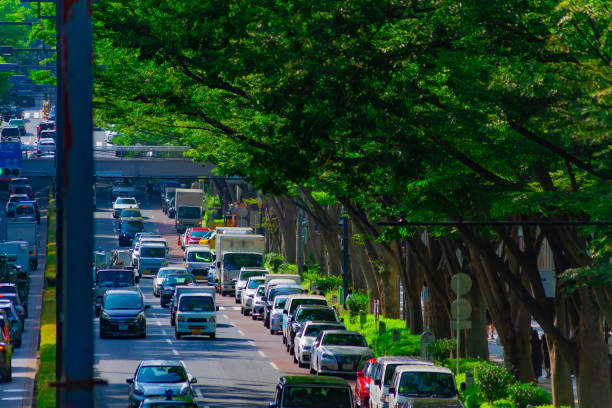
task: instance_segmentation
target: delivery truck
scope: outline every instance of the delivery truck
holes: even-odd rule
[[[198,226],[202,216],[202,209],[204,193],[202,189],[185,189],[177,188],[175,191],[175,208],[176,212],[175,219],[176,232],[183,233],[188,228]]]
[[[263,267],[263,255],[265,248],[265,238],[263,235],[241,234],[230,234],[225,233],[216,235],[216,269],[219,282],[218,290],[221,295],[231,294],[235,294],[235,283],[240,273],[241,268],[246,267]]]
[[[38,255],[37,251],[38,247],[37,222],[7,222],[5,223],[6,233],[6,241],[24,241],[28,243],[28,250],[30,270],[36,270],[38,266]]]

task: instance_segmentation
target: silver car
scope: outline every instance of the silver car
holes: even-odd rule
[[[275,297],[274,302],[272,308],[270,312],[270,334],[275,334],[278,332],[282,332],[282,322],[283,310],[288,296],[284,295],[285,296],[279,296]]]
[[[254,295],[251,313],[253,321],[259,318],[263,318],[264,314],[265,304],[266,304],[265,299],[265,285],[261,284],[258,287]]]
[[[260,285],[265,282],[265,278],[260,276],[250,277],[247,282],[247,284],[241,297],[241,313],[246,316],[249,315],[253,307],[255,293]]]
[[[170,390],[173,395],[188,401],[193,401],[194,395],[192,384],[197,382],[196,378],[189,375],[182,361],[170,360],[144,360],[139,363],[134,376],[126,379],[126,381],[129,385],[129,407],[132,408],[138,407],[141,402],[148,397],[165,397]]]
[[[186,274],[187,272],[186,268],[181,266],[169,266],[160,268],[154,280],[153,293],[155,297],[160,297],[160,292],[163,287],[163,285],[166,275],[173,273]]]
[[[308,365],[310,361],[311,349],[315,340],[320,333],[325,330],[347,330],[343,323],[318,322],[316,321],[310,321],[305,324],[302,330],[297,333],[294,342],[294,362],[298,364],[301,367]]]
[[[356,372],[362,370],[368,360],[373,357],[371,350],[362,334],[358,332],[337,330],[327,330],[320,333],[314,341],[311,352],[310,371],[317,374],[356,374]]]

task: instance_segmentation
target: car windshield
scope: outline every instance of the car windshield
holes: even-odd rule
[[[395,369],[399,364],[388,364],[385,371],[384,382],[384,386],[389,386],[391,382]]]
[[[120,198],[116,200],[116,204],[129,205],[127,204],[135,205],[137,204],[136,200],[132,198]]]
[[[30,187],[26,186],[15,186],[13,189],[12,195],[13,194],[27,194],[31,191]]]
[[[211,296],[188,296],[186,297],[181,297],[179,307],[179,311],[194,312],[211,312],[215,311],[214,303]]]
[[[113,271],[107,270],[102,270],[98,272],[96,281],[98,286],[103,287],[119,287],[134,286],[134,272],[131,270],[117,270]]]
[[[256,295],[262,297],[260,296],[264,296],[265,292],[265,286],[261,285],[260,285],[257,290]]]
[[[194,230],[189,234],[190,238],[202,238],[209,235],[211,232],[212,231],[198,230]]]
[[[250,289],[255,289],[265,281],[262,279],[260,280],[250,280],[247,285],[247,288]]]
[[[335,321],[336,317],[335,312],[331,309],[304,309],[299,311],[295,319],[297,322],[314,321],[318,320],[321,321]]]
[[[142,221],[138,220],[126,220],[121,223],[121,230],[122,232],[131,231],[131,232],[138,231],[142,231],[143,227],[143,225]]]
[[[254,276],[262,276],[266,273],[268,272],[264,271],[247,271],[249,270],[240,272],[239,279],[239,280],[243,280],[245,281]]]
[[[201,212],[200,207],[190,206],[189,207],[185,206],[186,207],[180,207],[178,211],[178,217],[183,218],[199,218],[201,214],[199,213]]]
[[[165,280],[165,284],[170,285],[183,285],[189,283],[195,283],[195,277],[192,275],[168,275]]]
[[[307,326],[305,330],[304,336],[315,337],[317,337],[322,331],[327,330],[337,330],[341,328],[339,326],[329,325],[314,325],[310,324],[312,325]]]
[[[164,277],[168,275],[168,274],[177,273],[184,273],[186,270],[182,268],[180,269],[163,269],[158,272],[157,277]]]
[[[351,404],[350,387],[344,387],[308,386],[288,386],[283,390],[282,406],[289,408],[351,408]]]
[[[29,201],[29,198],[25,195],[13,195],[9,198],[9,202],[16,202]]]
[[[123,209],[121,213],[121,217],[141,217],[141,214],[139,210],[137,209]]]
[[[212,253],[209,251],[189,251],[187,257],[187,261],[190,262],[212,262]]]
[[[145,257],[154,258],[164,258],[166,255],[166,251],[164,247],[143,247],[145,248],[141,248],[140,254],[141,258],[147,258]]]
[[[105,297],[104,304],[104,309],[108,310],[129,309],[138,309],[142,308],[142,301],[140,295],[135,292],[133,293],[109,294]]]
[[[297,287],[295,288],[275,288],[271,289],[268,295],[268,301],[273,301],[277,296],[282,295],[286,295],[297,294],[302,293],[302,289]]]
[[[187,377],[186,372],[182,366],[144,366],[140,368],[137,377],[137,381],[145,383],[170,383],[187,382]]]
[[[403,396],[416,396],[439,397],[456,397],[456,391],[452,375],[444,373],[426,372],[404,372],[401,377],[398,389],[398,393]]]
[[[351,334],[329,333],[324,336],[322,340],[322,344],[325,345],[349,346],[366,347],[367,345],[365,339],[363,335],[357,334]]]
[[[304,299],[294,299],[291,303],[291,310],[288,312],[291,314],[296,310],[299,305],[311,304],[318,305],[327,305],[327,303],[326,299],[316,298],[308,298]]]
[[[223,268],[233,270],[239,269],[243,267],[263,267],[263,257],[261,254],[249,253],[228,253],[223,258]]]
[[[280,309],[284,308],[285,304],[286,304],[287,298],[286,296],[277,296],[274,301],[274,308],[276,309]]]
[[[17,136],[17,138],[20,134],[19,129],[17,128],[3,128],[1,134],[2,132],[2,136],[10,137],[13,136]]]

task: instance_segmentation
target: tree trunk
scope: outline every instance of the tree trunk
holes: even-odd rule
[[[296,231],[295,224],[296,208],[287,198],[274,198],[272,201],[280,236],[280,248],[282,254],[289,263],[296,263]]]
[[[405,312],[407,313],[406,320],[412,334],[420,334],[424,331],[423,312],[421,302],[421,296],[424,280],[424,275],[413,254],[407,251],[406,264],[403,282],[404,290]]]
[[[470,318],[472,325],[472,329],[466,330],[467,334],[467,339],[466,343],[467,347],[467,356],[488,360],[489,356],[487,336],[486,307],[483,300],[476,282],[474,282],[471,290],[467,297],[472,306],[472,314]]]
[[[578,359],[579,363],[577,382],[579,405],[586,408],[608,407],[612,406],[612,400],[608,359],[601,358],[607,354],[607,349],[604,339],[601,323],[600,312],[597,307],[593,291],[589,288],[580,289],[580,306],[579,310],[580,318],[580,325],[577,332],[579,351]]]
[[[574,407],[574,396],[572,382],[570,374],[570,367],[568,361],[560,350],[558,342],[547,339],[547,345],[549,349],[551,368],[551,377],[553,404],[555,408],[559,408],[565,406]],[[555,302],[555,313],[556,317],[555,324],[566,337],[568,333],[567,326],[566,305],[565,296],[559,295],[563,297]]]

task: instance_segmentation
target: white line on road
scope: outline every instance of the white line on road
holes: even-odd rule
[[[238,332],[241,336],[245,336],[244,332],[243,332],[240,330],[238,330]]]
[[[266,358],[266,356],[264,352],[260,350],[258,350],[258,352],[262,358]]]
[[[5,397],[1,399],[4,401],[10,401],[8,400],[13,401],[26,399],[23,397]]]
[[[167,335],[167,334],[166,330],[162,329],[162,333],[163,335]]]
[[[4,390],[1,391],[9,393],[12,392],[23,392],[26,390],[24,389],[8,389]]]
[[[271,362],[269,363],[272,368],[278,371],[280,371],[279,367],[275,364],[275,363]]]
[[[157,321],[156,323],[158,326],[162,326],[162,325],[161,321]]]
[[[248,341],[248,344],[252,346],[255,346],[255,343],[252,341]]]
[[[229,317],[225,314],[223,314],[223,316],[224,318],[229,320]]]
[[[177,356],[179,355],[178,351],[174,349],[172,349],[173,354]]]
[[[166,339],[166,341],[168,344],[172,344],[172,341],[170,339]]]

